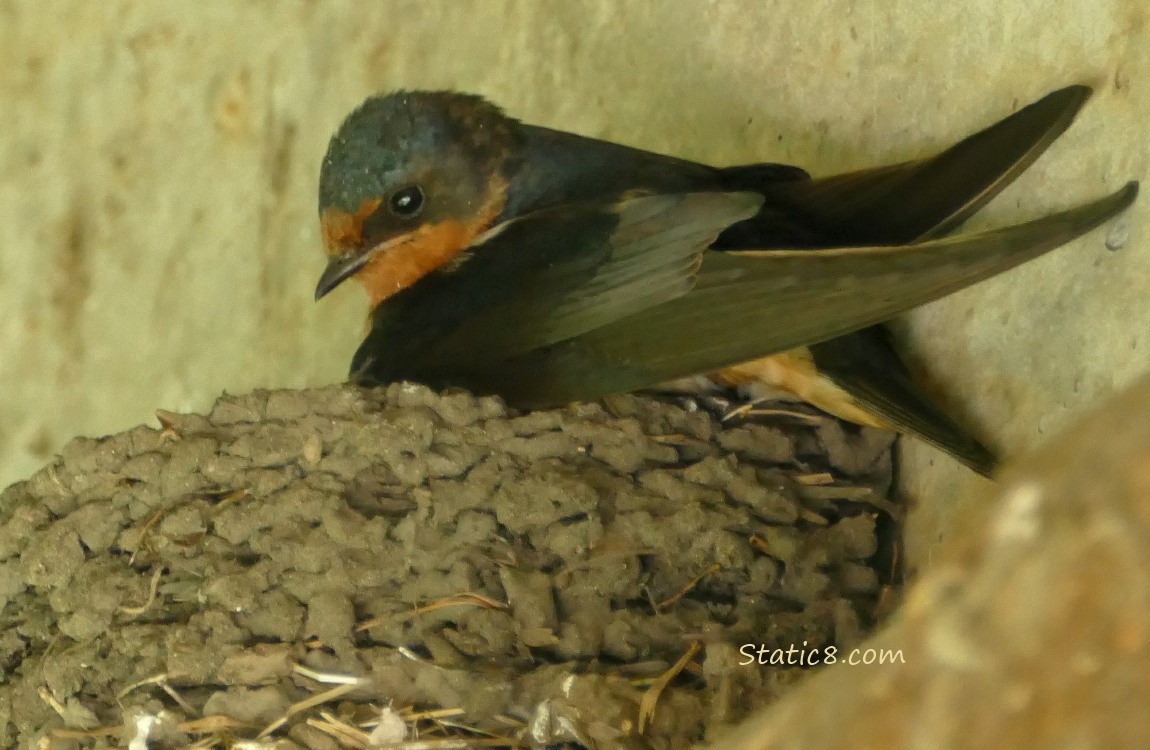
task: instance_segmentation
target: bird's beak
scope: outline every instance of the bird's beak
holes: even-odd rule
[[[353,252],[333,256],[319,279],[315,292],[315,297],[317,301],[333,290],[343,282],[361,270],[373,254],[372,252]]]

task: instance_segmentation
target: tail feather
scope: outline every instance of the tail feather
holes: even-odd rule
[[[912,434],[944,451],[980,474],[990,476],[997,467],[998,460],[995,454],[945,413],[919,388],[893,348],[885,327],[874,326],[810,348],[813,360],[820,373],[845,391],[869,413],[900,432]]]
[[[1091,94],[1090,87],[1075,85],[1054,92],[931,158],[812,180],[755,180],[755,173],[744,168],[724,169],[733,189],[757,189],[767,197],[763,213],[725,231],[716,244],[717,249],[793,247],[796,235],[804,247],[894,245],[941,237],[956,228],[1015,180],[1066,130]]]

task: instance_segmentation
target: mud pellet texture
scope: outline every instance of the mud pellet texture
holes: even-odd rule
[[[423,737],[501,736],[522,745],[683,748],[705,741],[772,699],[804,671],[796,666],[746,665],[741,650],[850,645],[870,627],[888,572],[871,566],[882,546],[875,520],[889,505],[891,435],[815,417],[721,420],[692,400],[626,396],[549,412],[513,413],[496,400],[399,384],[376,391],[345,387],[224,396],[206,416],[159,413],[159,426],[70,443],[54,463],[0,494],[0,744],[25,747],[120,748],[135,740],[174,748],[214,738],[222,747],[258,736],[286,747],[365,747],[374,728],[403,723]],[[698,651],[661,692],[652,714],[639,718],[642,694],[690,650]],[[315,695],[319,704],[297,711],[290,707]]]

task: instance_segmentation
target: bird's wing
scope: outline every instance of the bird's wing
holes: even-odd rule
[[[612,393],[631,391],[781,351],[826,340],[872,324],[995,275],[1053,249],[1092,229],[1130,204],[1137,194],[1137,183],[1131,183],[1108,197],[1053,215],[1008,228],[895,247],[852,247],[817,252],[784,250],[706,253],[691,292],[556,344],[478,369],[464,385],[505,395],[512,401],[534,405],[593,399]]]
[[[374,313],[372,331],[353,361],[352,371],[390,372],[395,377],[436,379],[436,373],[484,367],[567,340],[691,291],[704,251],[722,229],[754,213],[763,199],[756,193],[713,193],[642,195],[615,201],[567,205],[534,213],[502,224],[478,239],[447,266],[381,304]]]

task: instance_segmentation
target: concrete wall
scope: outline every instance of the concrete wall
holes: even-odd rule
[[[1078,123],[1021,181],[987,209],[978,223],[1002,222],[1073,203],[1146,176],[1150,110],[1150,7],[1142,0],[969,0],[965,2],[813,0],[615,2],[605,1],[166,2],[0,0],[0,485],[31,472],[74,434],[104,434],[150,418],[155,409],[203,409],[221,389],[318,384],[340,380],[363,327],[364,295],[352,285],[316,306],[310,297],[321,262],[314,206],[317,168],[328,137],[343,116],[368,93],[399,87],[452,87],[484,93],[523,119],[716,163],[770,159],[797,162],[819,174],[917,156],[945,145],[1057,86],[1092,82],[1098,94]],[[1150,203],[1145,197],[1126,220],[1130,239],[1118,253],[1104,249],[1104,229],[1048,258],[914,314],[904,332],[940,389],[1007,451],[1023,451],[1150,365],[1150,238],[1144,230]],[[981,482],[928,447],[908,447],[904,485],[924,502],[914,537],[925,543],[947,526],[949,499]]]

